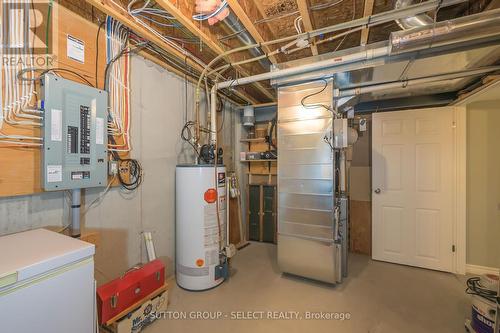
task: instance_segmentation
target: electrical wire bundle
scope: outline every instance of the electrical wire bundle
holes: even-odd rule
[[[142,183],[143,179],[143,170],[141,165],[139,161],[135,159],[125,158],[127,159],[119,159],[119,170],[122,170],[124,168],[128,169],[129,179],[128,180],[123,177],[121,172],[118,172],[118,178],[123,188],[129,191],[133,191],[137,189]]]
[[[176,42],[187,44],[195,44],[199,43],[199,39],[196,37],[180,38],[166,35],[153,28],[150,24],[147,24],[148,21],[162,27],[169,27],[174,28],[185,33],[184,29],[178,23],[173,21],[176,19],[166,11],[162,9],[149,6],[151,1],[150,0],[146,0],[142,6],[135,8],[133,7],[141,0],[132,0],[127,6],[126,10],[134,19],[137,23],[167,44],[186,56],[193,60],[201,66],[204,65],[203,61],[196,57],[184,48],[177,44]],[[122,5],[112,0],[110,1],[119,8],[123,9]]]
[[[105,71],[105,80],[104,89],[108,91],[109,95],[109,109],[108,134],[118,138],[119,144],[108,143],[109,151],[128,152],[131,150],[130,139],[130,91],[129,87],[130,81],[130,51],[127,51],[128,43],[128,30],[122,24],[108,16],[106,20],[106,49],[107,65]]]
[[[130,31],[119,22],[108,16],[106,20],[107,62],[104,73],[104,89],[109,93],[108,104],[109,115],[108,120],[108,149],[112,156],[113,160],[118,161],[118,179],[122,187],[129,191],[134,191],[139,187],[143,179],[143,171],[140,162],[135,159],[129,158],[122,158],[119,153],[126,153],[131,151],[130,136],[130,119],[131,115],[130,98],[130,55],[137,52],[142,49],[145,45],[144,43],[139,43],[133,46],[129,45]],[[128,180],[122,174],[128,174]]]
[[[143,6],[133,9],[133,7],[139,0],[132,0],[128,5],[127,9],[130,15],[137,17],[140,17],[155,23],[161,26],[168,27],[179,27],[179,24],[161,22],[151,17],[160,18],[166,20],[175,20],[175,18],[162,9],[158,8],[149,7],[150,1],[148,0],[144,2]]]
[[[193,141],[193,137],[194,137],[192,133],[191,127],[195,126],[195,122],[191,121],[187,121],[189,122],[186,122],[181,131],[181,139],[189,144],[193,149],[198,157],[201,155],[199,155],[198,146],[197,148]]]
[[[496,303],[497,293],[497,292],[488,288],[481,284],[481,278],[479,277],[473,277],[468,279],[466,283],[467,285],[466,293],[472,295],[476,295],[481,297],[491,302]]]
[[[22,6],[26,6],[23,11],[11,10],[14,4],[6,4],[9,15],[9,33],[4,42],[11,47],[4,48],[4,59],[11,58],[15,60],[16,65],[9,64],[2,66],[3,78],[0,74],[0,84],[4,87],[0,92],[0,100],[2,100],[2,109],[0,113],[0,143],[4,144],[40,148],[43,140],[41,136],[13,135],[5,134],[1,130],[4,123],[14,127],[42,127],[43,110],[38,108],[36,86],[42,76],[49,73],[57,76],[61,73],[68,74],[77,78],[82,82],[93,87],[89,80],[82,75],[68,68],[40,68],[32,67],[33,52],[32,48],[36,34],[35,30],[33,40],[24,39],[25,23],[30,21],[30,17],[34,11],[34,4],[25,2]],[[49,28],[53,2],[50,1],[47,15],[46,44],[48,45]],[[36,15],[33,15],[34,29],[36,28]],[[28,16],[23,18],[22,13]],[[23,45],[22,49],[17,45]],[[6,81],[2,83],[2,78]]]
[[[6,63],[2,66],[3,76],[0,72],[0,85],[4,86],[0,91],[1,110],[0,115],[0,144],[14,145],[18,146],[35,147],[40,148],[42,139],[40,136],[18,135],[12,135],[2,132],[3,123],[5,123],[11,126],[34,127],[40,127],[43,111],[36,108],[36,102],[37,98],[35,88],[35,82],[31,80],[20,80],[17,75],[18,71],[29,71],[32,76],[34,76],[29,59],[33,58],[32,45],[34,41],[25,40],[24,36],[25,29],[24,25],[27,19],[29,23],[32,12],[29,7],[30,3],[26,2],[21,5],[25,6],[24,10],[18,10],[17,4],[11,3],[6,3],[4,10],[9,12],[9,18],[7,30],[9,32],[4,38],[3,44],[9,47],[3,47],[3,59],[14,59],[13,63]],[[26,12],[27,18],[22,15]],[[5,81],[1,82],[4,77]],[[22,44],[22,48],[18,46]]]

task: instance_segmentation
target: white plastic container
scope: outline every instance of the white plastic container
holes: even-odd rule
[[[222,166],[204,165],[178,165],[176,169],[176,279],[179,286],[188,290],[199,291],[214,288],[223,282],[223,278],[216,279],[215,268],[219,263],[219,248],[226,245],[226,168]],[[217,205],[216,200],[218,200],[219,217],[217,219]],[[218,219],[220,223],[220,230],[217,224]]]
[[[472,313],[471,326],[475,333],[494,333],[495,327],[497,307],[496,303],[490,301],[478,295],[472,295]],[[497,292],[499,285],[499,276],[497,275],[486,274],[480,277],[480,286],[493,292]]]
[[[43,229],[38,229],[0,237],[0,304],[1,332],[31,333],[35,332],[46,333],[64,332],[79,333],[95,332],[95,289],[93,256],[94,252],[94,245],[76,239]]]

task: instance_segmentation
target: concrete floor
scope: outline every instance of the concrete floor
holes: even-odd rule
[[[276,263],[276,246],[269,244],[253,243],[237,254],[232,263],[233,273],[231,279],[215,289],[204,292],[187,292],[175,286],[171,289],[168,311],[169,319],[161,319],[146,329],[144,333],[187,332],[253,332],[321,332],[418,333],[429,332],[450,333],[464,332],[464,321],[469,311],[469,303],[464,291],[465,278],[445,273],[373,261],[368,256],[350,255],[350,274],[343,284],[335,287],[299,278],[281,274]],[[303,319],[263,320],[232,320],[232,311],[264,311],[264,317],[270,311],[296,311]],[[222,312],[223,320],[176,320],[172,318],[178,314],[194,315],[192,311],[207,311],[215,316],[217,311]],[[330,313],[334,312],[351,314],[349,320],[318,319],[314,320],[304,320],[307,311]]]

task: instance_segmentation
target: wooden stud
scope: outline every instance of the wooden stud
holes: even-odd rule
[[[373,14],[374,4],[374,0],[365,0],[363,17],[367,17]],[[361,30],[361,39],[360,44],[361,46],[365,46],[367,44],[369,35],[369,28],[367,27]]]
[[[309,10],[309,1],[307,0],[296,0],[300,14],[301,15],[305,30],[307,32],[314,30],[313,24],[311,18]],[[311,44],[311,50],[313,55],[315,56],[319,54],[318,49],[314,42],[314,40]]]

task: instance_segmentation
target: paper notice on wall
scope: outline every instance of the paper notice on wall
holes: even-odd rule
[[[83,64],[85,59],[85,45],[83,41],[76,38],[70,35],[67,35],[67,57]]]
[[[366,119],[363,118],[359,120],[359,131],[363,132],[367,130],[367,123]]]
[[[104,143],[104,119],[102,118],[96,117],[96,144],[103,145]]]
[[[47,181],[48,183],[57,182],[61,182],[62,180],[62,165],[47,165]]]
[[[51,141],[62,141],[62,110],[52,109],[51,112]]]

